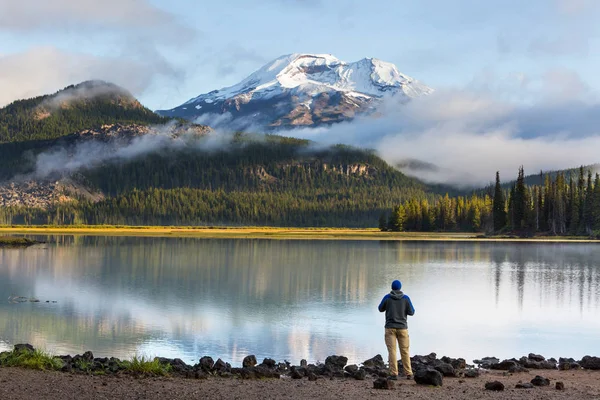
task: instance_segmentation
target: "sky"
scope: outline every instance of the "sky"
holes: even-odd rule
[[[52,92],[87,79],[104,79],[126,87],[151,109],[172,108],[202,93],[234,84],[269,61],[285,54],[300,52],[332,54],[345,61],[355,61],[365,57],[374,57],[396,64],[401,71],[437,89],[459,89],[472,88],[492,92],[496,96],[519,101],[532,101],[543,87],[550,86],[562,96],[594,95],[600,87],[600,77],[597,71],[600,64],[599,33],[600,2],[593,0],[453,0],[370,0],[238,0],[216,1],[194,0],[0,0],[0,106],[17,99]]]
[[[289,53],[327,53],[349,62],[371,57],[394,63],[400,71],[436,89],[434,94],[413,101],[407,106],[390,105],[384,118],[360,120],[327,128],[293,131],[289,135],[310,138],[321,143],[343,143],[373,148],[392,165],[410,158],[436,164],[438,173],[407,171],[429,181],[478,185],[489,183],[498,171],[512,179],[521,164],[530,173],[600,163],[596,149],[600,148],[600,23],[600,1],[596,0],[313,0],[52,0],[0,0],[0,107],[15,100],[54,92],[68,85],[99,78],[125,87],[152,110],[173,108],[198,95],[235,84],[270,61]]]

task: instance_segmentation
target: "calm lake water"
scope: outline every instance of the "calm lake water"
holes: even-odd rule
[[[600,245],[591,244],[567,244],[343,241],[318,241],[56,236],[40,238],[50,243],[25,249],[0,249],[0,351],[24,341],[58,354],[76,354],[90,349],[98,356],[127,357],[136,354],[181,358],[191,364],[204,354],[237,364],[248,354],[298,363],[303,357],[311,362],[322,361],[330,354],[346,355],[353,362],[360,362],[379,353],[386,357],[383,335],[384,316],[376,308],[394,278],[401,280],[417,311],[409,321],[412,354],[432,353],[471,359],[487,356],[516,357],[532,352],[554,357],[567,356],[578,358],[591,353],[600,353]],[[10,303],[7,299],[13,295],[39,298],[40,303]]]

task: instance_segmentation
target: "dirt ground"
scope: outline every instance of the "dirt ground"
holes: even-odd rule
[[[445,378],[443,387],[437,388],[417,385],[414,381],[398,380],[395,390],[373,390],[373,378],[362,381],[335,379],[318,379],[315,383],[307,380],[293,380],[287,377],[276,380],[250,380],[215,378],[204,380],[196,380],[176,378],[135,378],[127,376],[91,376],[26,370],[17,368],[0,368],[0,399],[5,400],[37,399],[41,400],[72,399],[76,400],[99,399],[229,399],[337,399],[362,399],[366,398],[385,399],[399,397],[417,399],[485,399],[489,398],[504,399],[600,399],[600,371],[535,371],[504,376],[501,372],[491,372],[474,379]],[[536,373],[550,379],[550,386],[531,389],[514,389],[518,381],[529,382]],[[497,380],[505,384],[506,389],[502,392],[492,392],[484,390],[485,382]],[[563,381],[566,390],[560,391],[555,389],[555,381]]]

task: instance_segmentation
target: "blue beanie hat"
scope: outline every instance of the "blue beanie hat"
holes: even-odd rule
[[[401,282],[398,280],[394,280],[391,286],[392,290],[400,290],[402,286]]]

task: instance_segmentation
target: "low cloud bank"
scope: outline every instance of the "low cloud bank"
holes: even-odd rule
[[[310,139],[326,144],[341,143],[376,149],[385,160],[394,165],[403,164],[405,172],[431,182],[453,184],[461,186],[479,186],[491,183],[498,169],[504,181],[515,179],[519,165],[523,165],[527,173],[569,168],[600,162],[600,104],[589,99],[568,97],[565,101],[555,97],[548,97],[533,104],[503,101],[481,92],[457,91],[438,91],[428,96],[420,98],[403,105],[390,101],[384,105],[383,118],[363,117],[350,122],[322,128],[279,131],[279,134]],[[414,159],[425,163],[426,168],[420,168]]]

